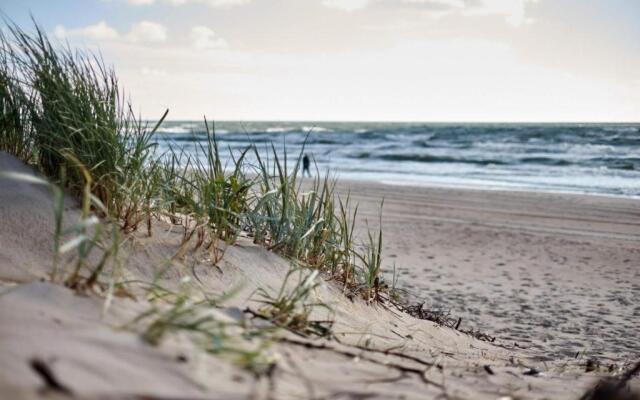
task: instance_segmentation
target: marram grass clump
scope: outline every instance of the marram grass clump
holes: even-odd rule
[[[160,219],[183,228],[183,243],[176,257],[182,257],[189,251],[204,249],[211,252],[214,265],[223,257],[225,246],[233,244],[241,234],[253,236],[254,242],[341,283],[349,295],[360,295],[369,301],[379,301],[381,265],[382,234],[370,235],[368,244],[358,245],[354,234],[357,207],[351,207],[349,197],[341,199],[334,193],[335,179],[317,177],[304,185],[299,178],[303,150],[290,162],[285,148],[283,157],[271,144],[272,161],[263,159],[255,146],[250,146],[232,157],[228,165],[223,165],[214,127],[205,120],[207,140],[199,143],[195,155],[176,148],[158,155],[154,135],[167,113],[150,127],[135,116],[119,85],[114,71],[95,55],[52,42],[37,24],[33,33],[28,33],[14,24],[9,24],[0,44],[0,104],[2,112],[1,148],[35,165],[48,177],[84,199],[83,216],[94,215],[119,227],[125,236],[144,227],[149,236],[153,233],[152,225]],[[107,268],[102,264],[86,277],[93,284]],[[85,259],[84,250],[93,248],[89,239],[78,245],[81,259]],[[77,281],[85,268],[76,266],[70,276]],[[247,162],[247,155],[254,155],[255,163]],[[89,230],[78,232],[87,237]]]
[[[18,71],[19,65],[16,65],[16,56],[11,44],[1,29],[0,31],[0,150],[5,151],[27,162],[33,162],[34,136],[34,130],[30,113],[30,92],[20,83]]]
[[[220,160],[220,154],[213,126],[210,131],[209,123],[205,120],[207,135],[206,145],[199,144],[193,156],[173,151],[164,156],[165,160],[161,173],[165,180],[161,184],[163,197],[161,201],[166,208],[165,213],[170,215],[172,222],[181,224],[185,231],[185,241],[196,233],[198,237],[196,248],[203,246],[207,248],[215,245],[217,240],[221,240],[228,244],[234,243],[241,231],[244,218],[250,207],[250,190],[253,183],[244,170],[244,159],[248,149],[243,152],[231,165],[224,168]]]
[[[10,125],[10,129],[3,129],[1,143],[13,154],[28,161],[34,160],[43,173],[55,180],[59,180],[64,169],[66,187],[80,196],[85,187],[84,167],[92,176],[90,192],[104,205],[108,214],[119,217],[124,231],[135,230],[155,193],[150,193],[147,184],[153,166],[154,145],[151,137],[165,116],[151,129],[133,114],[130,104],[125,101],[114,71],[97,56],[52,43],[39,26],[35,25],[35,33],[31,34],[14,25],[8,24],[8,37],[3,37],[0,74],[3,115],[3,125]]]
[[[376,243],[369,234],[370,242],[357,247],[354,232],[358,206],[351,208],[349,195],[344,200],[335,195],[334,190],[336,182],[327,174],[325,178],[316,177],[302,189],[302,181],[298,181],[303,148],[290,170],[286,153],[281,161],[273,144],[270,149],[274,160],[271,165],[263,159],[254,147],[255,156],[257,160],[256,173],[258,177],[253,206],[247,216],[248,226],[255,242],[311,268],[321,270],[333,279],[343,284],[345,290],[351,294],[361,292],[369,301],[373,298],[370,294],[370,289],[377,287],[375,282],[381,272],[382,237],[381,232]]]
[[[322,337],[330,335],[332,331],[333,322],[332,318],[319,320],[312,317],[312,313],[322,308],[330,314],[332,309],[325,303],[311,300],[311,296],[319,284],[318,280],[318,270],[306,272],[292,268],[287,274],[279,291],[274,295],[262,287],[257,290],[257,302],[262,305],[257,311],[247,310],[254,316],[268,320],[278,327],[286,329],[302,336],[308,336],[313,335]],[[296,282],[289,281],[296,271],[299,275]]]
[[[193,295],[184,281],[176,293],[152,284],[145,285],[150,308],[134,321],[144,340],[155,346],[172,333],[186,333],[208,352],[225,357],[256,374],[268,374],[275,364],[266,349],[282,329],[304,336],[332,337],[332,314],[327,304],[310,300],[322,277],[337,282],[349,297],[360,297],[369,302],[385,302],[386,286],[381,283],[382,232],[368,234],[368,243],[357,244],[355,224],[358,208],[334,193],[336,181],[329,176],[304,182],[298,179],[303,151],[291,163],[285,150],[282,158],[273,144],[270,149],[273,161],[263,159],[254,144],[233,155],[229,163],[223,166],[214,126],[205,120],[207,140],[192,155],[177,147],[159,155],[153,137],[169,111],[151,126],[135,116],[119,85],[115,73],[100,57],[51,42],[39,26],[33,34],[9,23],[0,39],[0,148],[35,166],[53,182],[55,229],[53,240],[54,264],[51,279],[79,291],[105,295],[105,311],[114,295],[133,297],[127,286],[126,266],[119,257],[123,243],[140,230],[152,235],[154,222],[181,227],[184,239],[175,257],[167,263],[169,269],[175,259],[204,250],[211,253],[210,261],[217,266],[226,248],[242,236],[252,237],[254,242],[291,260],[294,266],[276,293],[260,288],[256,293],[261,307],[246,312],[270,323],[268,327],[256,327],[241,319],[228,318],[221,310],[221,297]],[[81,215],[76,224],[63,221],[65,188],[81,200]],[[328,319],[317,319],[318,310],[328,312]],[[253,155],[254,164],[246,160]]]

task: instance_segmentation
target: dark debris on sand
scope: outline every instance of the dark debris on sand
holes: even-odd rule
[[[640,360],[634,366],[618,377],[608,377],[601,380],[592,388],[583,395],[579,400],[640,400],[640,393],[636,391],[630,391],[629,382],[634,376],[640,375]]]
[[[472,329],[461,329],[460,326],[462,321],[461,317],[456,318],[451,316],[450,312],[438,309],[428,309],[424,307],[424,302],[421,303],[398,305],[401,310],[416,318],[431,321],[439,325],[444,326],[469,335],[479,340],[490,342],[494,342],[496,338],[486,333]]]

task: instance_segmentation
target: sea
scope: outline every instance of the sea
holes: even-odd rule
[[[260,122],[216,121],[213,126],[223,162],[227,164],[249,146],[254,146],[263,157],[273,160],[272,145],[281,160],[286,156],[290,167],[302,153],[307,154],[313,161],[312,173],[322,175],[329,173],[341,179],[367,180],[400,185],[421,185],[491,189],[581,193],[633,197],[640,197],[640,124],[588,124],[426,123],[322,122]],[[200,147],[208,142],[204,121],[167,121],[162,124],[155,135],[159,151],[176,150],[197,157],[203,157]],[[248,168],[255,160],[253,153],[249,151]]]

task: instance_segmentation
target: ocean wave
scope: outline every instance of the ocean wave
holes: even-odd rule
[[[459,158],[448,156],[438,156],[423,154],[377,154],[369,152],[360,152],[349,157],[363,159],[369,158],[387,161],[412,162],[433,163],[461,163],[483,165],[502,165],[506,162],[495,159],[481,159]]]
[[[416,140],[412,142],[412,145],[415,146],[423,148],[429,148],[436,147],[433,143],[429,143],[429,141],[423,140]]]
[[[184,127],[180,126],[176,126],[174,127],[159,127],[156,131],[156,133],[160,133],[179,134],[186,134],[192,132],[192,128]]]
[[[296,128],[288,127],[269,127],[265,129],[264,132],[269,133],[282,133],[291,132],[296,130]]]
[[[319,126],[302,126],[301,130],[306,133],[307,132],[316,132],[314,133],[323,132],[332,132],[332,129],[327,128]]]
[[[178,136],[170,135],[172,136],[168,136],[162,137],[159,141],[160,143],[165,142],[194,142],[204,141],[206,140],[206,136],[197,137],[190,135],[188,136],[184,135]]]
[[[525,164],[534,164],[550,166],[569,166],[575,163],[565,159],[545,157],[526,157],[518,159],[518,163]]]
[[[327,138],[325,138],[311,137],[307,139],[306,144],[309,145],[317,144],[324,145],[337,145],[344,144],[344,141]]]
[[[605,158],[594,158],[589,160],[589,164],[604,166],[610,169],[631,171],[640,170],[640,157],[607,157]]]
[[[369,140],[373,141],[378,140],[386,140],[387,138],[387,133],[389,132],[382,130],[367,130],[367,131],[354,134],[356,136],[357,140]]]
[[[604,131],[611,132],[629,133],[640,132],[640,128],[627,126],[615,126],[613,127],[606,127],[602,128]]]
[[[401,162],[442,163],[451,163],[485,165],[534,165],[554,167],[564,167],[573,165],[587,167],[603,166],[608,168],[630,170],[640,170],[640,158],[585,158],[581,159],[563,158],[556,156],[544,157],[546,156],[522,157],[513,154],[501,158],[495,157],[483,157],[479,155],[458,156],[426,154],[380,153],[376,151],[362,151],[349,154],[347,158],[358,159],[366,159]],[[393,148],[386,146],[386,150]]]

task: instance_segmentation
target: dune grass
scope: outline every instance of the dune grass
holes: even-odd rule
[[[66,176],[65,183],[70,190],[79,195],[83,192],[85,179],[81,168],[86,168],[92,176],[91,194],[98,198],[110,214],[119,217],[124,231],[135,229],[145,211],[143,206],[148,204],[155,193],[149,193],[147,183],[150,171],[149,166],[153,152],[152,136],[160,123],[151,129],[133,114],[131,107],[125,100],[114,71],[105,64],[102,59],[90,53],[75,51],[68,47],[54,46],[39,26],[35,25],[35,34],[28,33],[11,23],[8,27],[12,40],[3,49],[3,58],[10,58],[6,64],[16,66],[8,82],[22,82],[14,92],[22,92],[23,104],[29,109],[28,122],[16,127],[22,131],[23,141],[34,144],[31,152],[36,155],[38,165],[45,175],[57,180],[64,169]],[[11,137],[3,138],[18,145],[21,140]]]
[[[331,312],[326,304],[310,300],[321,278],[337,281],[349,297],[360,297],[369,302],[385,301],[380,293],[388,289],[380,280],[382,269],[382,232],[368,234],[367,243],[357,243],[355,224],[358,208],[335,194],[336,180],[327,175],[304,181],[299,179],[303,149],[293,161],[271,144],[268,159],[263,159],[255,144],[234,155],[228,165],[223,165],[214,125],[205,120],[206,138],[191,155],[178,148],[158,155],[153,137],[169,111],[151,126],[137,118],[120,88],[115,72],[99,57],[51,42],[38,25],[31,34],[9,23],[0,41],[0,148],[39,168],[53,182],[55,226],[52,280],[81,291],[106,294],[105,308],[116,289],[125,291],[119,256],[123,242],[143,227],[150,236],[156,221],[180,226],[185,234],[177,258],[203,249],[212,253],[210,259],[215,266],[224,255],[224,247],[233,244],[241,234],[252,237],[254,242],[291,260],[294,267],[286,276],[277,294],[262,288],[256,291],[261,307],[251,315],[270,321],[270,328],[257,328],[220,314],[221,298],[206,296],[200,300],[185,288],[176,293],[149,284],[147,293],[152,307],[134,321],[144,326],[142,336],[150,345],[158,345],[168,334],[187,333],[207,352],[231,358],[233,362],[257,374],[266,374],[274,365],[266,350],[279,329],[305,336],[331,336],[332,321],[315,319],[314,309]],[[81,200],[81,216],[75,224],[64,220],[64,188]],[[254,155],[254,164],[246,159]]]
[[[343,285],[345,289],[351,293],[363,293],[368,298],[369,294],[362,291],[374,287],[374,283],[381,272],[381,257],[382,236],[380,234],[378,244],[371,241],[358,247],[354,233],[358,206],[351,208],[349,195],[343,201],[334,192],[336,182],[327,174],[324,179],[316,175],[304,189],[298,180],[303,148],[291,167],[289,168],[286,151],[282,162],[273,144],[271,150],[273,160],[271,166],[253,147],[257,161],[258,189],[253,207],[248,215],[248,224],[254,236],[254,241],[289,258],[299,261],[305,266],[320,270]]]
[[[99,283],[98,281],[109,260],[116,258],[121,244],[119,229],[114,227],[111,219],[100,221],[90,210],[95,209],[100,210],[107,215],[107,210],[100,200],[91,194],[92,181],[91,174],[82,166],[78,167],[83,174],[85,182],[82,198],[81,216],[77,223],[63,229],[63,216],[64,200],[62,192],[59,188],[54,189],[55,232],[54,237],[54,266],[51,279],[55,282],[58,277],[59,260],[62,255],[76,249],[76,253],[72,259],[73,266],[70,271],[66,271],[66,264],[63,264],[62,278],[66,286],[73,288],[93,290]],[[95,256],[92,265],[90,258],[93,252],[101,254]],[[66,155],[71,161],[79,162],[72,155]],[[66,243],[61,244],[61,240],[65,237],[70,237]],[[64,180],[65,170],[61,171]],[[112,269],[114,269],[117,263],[113,263]]]
[[[205,295],[201,300],[194,295],[188,279],[183,279],[178,291],[167,290],[157,285],[152,285],[149,290],[151,307],[133,320],[128,326],[135,327],[143,326],[142,338],[151,345],[157,346],[169,335],[177,333],[187,334],[198,347],[209,353],[228,359],[236,365],[258,375],[266,374],[274,364],[268,352],[272,330],[254,327],[244,323],[242,314],[234,318],[224,314],[223,302],[234,294],[233,289],[229,294],[222,296]]]
[[[166,208],[166,213],[171,216],[172,221],[180,220],[185,230],[185,237],[191,237],[195,232],[198,236],[196,248],[203,245],[207,248],[214,246],[217,239],[232,244],[242,230],[242,221],[249,208],[249,198],[252,181],[244,172],[244,159],[248,149],[241,153],[228,168],[224,168],[220,160],[220,153],[215,134],[215,128],[205,120],[207,135],[206,145],[199,143],[193,156],[172,150],[166,157],[160,174],[165,179],[162,183],[164,199],[162,201]]]
[[[2,36],[0,61],[1,97],[3,131],[0,143],[13,154],[38,166],[43,173],[83,199],[83,220],[76,230],[79,258],[69,277],[71,283],[80,279],[81,271],[90,274],[83,277],[93,284],[106,268],[101,261],[95,269],[86,269],[84,263],[98,241],[89,234],[102,235],[91,214],[119,226],[119,233],[126,235],[139,230],[143,225],[151,236],[153,221],[164,220],[182,226],[184,233],[183,245],[178,255],[183,256],[187,251],[203,248],[214,253],[214,265],[224,255],[218,243],[233,244],[242,232],[253,237],[254,242],[341,283],[350,295],[361,295],[367,300],[379,301],[382,237],[370,234],[368,243],[358,244],[354,235],[357,206],[351,206],[349,197],[341,200],[334,192],[336,182],[329,175],[303,183],[299,178],[303,149],[292,162],[284,149],[282,159],[273,144],[270,148],[270,157],[263,159],[255,146],[249,146],[223,165],[214,126],[205,120],[207,141],[199,143],[196,153],[190,155],[176,148],[165,154],[157,154],[153,135],[166,117],[167,112],[151,127],[136,117],[120,88],[115,73],[100,57],[51,42],[44,31],[36,25],[32,34],[9,22],[6,36]],[[255,164],[247,163],[247,155],[255,156]],[[56,248],[66,249],[56,239]],[[70,233],[57,229],[58,236]]]
[[[299,335],[306,336],[314,335],[323,337],[331,334],[333,323],[331,319],[325,320],[312,319],[311,315],[313,311],[321,308],[330,313],[331,309],[326,303],[310,301],[310,297],[319,284],[317,280],[319,272],[315,270],[308,272],[292,268],[287,274],[280,289],[275,295],[263,288],[259,288],[256,293],[257,297],[256,301],[263,306],[252,315],[271,321],[275,326],[286,329]],[[297,271],[299,275],[297,281],[291,283],[290,279]]]
[[[31,100],[30,95],[21,84],[17,66],[15,62],[16,57],[10,41],[6,35],[0,29],[0,145],[0,149],[9,153],[29,163],[33,161],[34,128],[31,122],[29,107]]]

